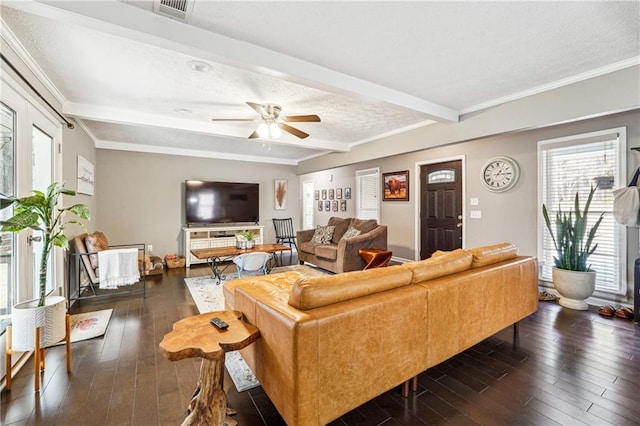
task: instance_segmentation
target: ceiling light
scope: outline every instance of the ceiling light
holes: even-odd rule
[[[282,132],[280,128],[277,123],[273,121],[269,121],[265,120],[258,127],[257,132],[260,138],[265,139],[276,139],[282,136]]]
[[[187,64],[192,70],[200,72],[209,72],[213,70],[213,67],[209,64],[205,62],[197,60],[191,60],[187,62]]]

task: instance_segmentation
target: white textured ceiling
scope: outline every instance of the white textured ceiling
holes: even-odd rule
[[[78,119],[96,140],[97,147],[187,154],[289,163],[333,151],[346,151],[353,145],[436,121],[455,121],[458,115],[512,99],[602,68],[615,69],[637,60],[640,50],[639,2],[228,2],[192,0],[193,12],[186,24],[154,14],[152,1],[38,2],[2,2],[3,37],[15,39],[60,94],[64,112]],[[245,138],[255,130],[257,122],[211,122],[211,118],[254,118],[258,116],[244,101],[277,103],[283,105],[283,115],[318,114],[323,122],[292,124],[311,135],[302,141],[288,134],[269,144]],[[199,74],[185,64],[193,58],[211,63],[213,71]]]

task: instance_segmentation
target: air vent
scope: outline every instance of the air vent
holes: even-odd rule
[[[160,15],[168,17],[185,22],[190,18],[193,8],[194,0],[154,0],[154,12]]]

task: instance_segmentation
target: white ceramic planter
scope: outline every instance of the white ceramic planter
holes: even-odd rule
[[[40,335],[40,347],[42,348],[50,346],[58,342],[65,337],[66,333],[65,325],[66,305],[66,299],[61,296],[50,296],[45,299],[45,306],[41,307],[37,307],[38,299],[36,299],[18,304],[13,307],[12,314],[12,349],[18,351],[29,351],[35,349],[35,331],[36,327],[41,328]]]
[[[552,271],[554,287],[557,290],[561,297],[559,301],[559,305],[569,308],[579,310],[588,310],[588,305],[584,300],[592,295],[595,289],[596,275],[596,271],[587,272],[573,271],[553,268]]]

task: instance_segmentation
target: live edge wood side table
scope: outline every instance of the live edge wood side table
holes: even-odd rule
[[[202,357],[202,362],[199,381],[194,396],[188,408],[188,415],[181,425],[236,425],[236,421],[227,416],[227,400],[223,385],[224,375],[225,353],[231,351],[242,349],[258,339],[260,331],[255,327],[242,321],[242,313],[235,311],[217,311],[189,317],[176,322],[173,326],[173,330],[165,335],[159,346],[161,352],[168,360],[175,361],[195,357]],[[218,317],[227,323],[230,327],[223,331],[212,325],[209,320],[214,317]]]
[[[368,248],[366,249],[359,249],[358,254],[359,252],[360,257],[368,264],[364,267],[365,271],[367,269],[382,267],[386,267],[391,259],[392,255],[392,252],[385,249]]]

